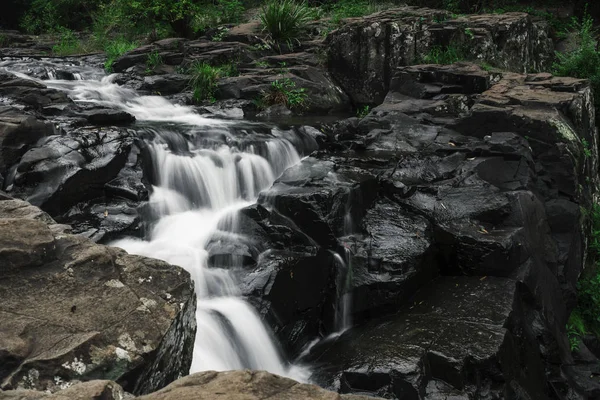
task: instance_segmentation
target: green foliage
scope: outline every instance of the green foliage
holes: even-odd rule
[[[256,66],[260,68],[269,68],[270,66],[270,64],[265,60],[260,60],[256,62]]]
[[[158,51],[154,51],[150,53],[149,53],[147,58],[146,65],[146,73],[149,74],[155,71],[156,68],[162,65],[163,65],[163,60],[160,54]]]
[[[204,62],[195,62],[190,68],[188,72],[191,76],[189,83],[193,91],[193,101],[199,103],[205,100],[215,101],[214,97],[217,86],[217,80],[223,77],[234,76],[238,74],[237,65],[233,63],[226,64],[216,67]]]
[[[59,41],[52,49],[53,54],[60,56],[63,56],[81,53],[83,51],[82,44],[73,31],[65,28],[61,28]]]
[[[463,51],[460,47],[451,44],[447,46],[432,46],[428,54],[424,55],[421,62],[431,64],[451,64],[460,61],[464,60],[466,57]]]
[[[377,11],[376,5],[372,2],[368,0],[341,0],[333,4],[326,8],[330,15],[332,25],[339,25],[342,19],[347,18],[353,18],[371,14]]]
[[[29,33],[36,34],[50,32],[55,32],[62,27],[73,29],[82,29],[89,25],[91,21],[91,13],[97,9],[102,0],[32,0],[20,22],[21,28]]]
[[[204,3],[201,6],[194,15],[191,23],[194,33],[201,33],[210,27],[214,27],[220,24],[229,23],[237,23],[241,21],[245,10],[243,3],[239,0],[216,0],[216,2]]]
[[[597,265],[600,260],[600,204],[595,204],[592,209],[587,214],[591,221],[591,233],[588,246],[589,256],[595,263],[593,273],[582,276],[577,284],[578,296],[578,302],[577,307],[572,313],[566,326],[570,344],[572,350],[578,348],[580,337],[586,334],[592,333],[600,338],[600,270]]]
[[[361,119],[367,116],[370,112],[370,107],[369,105],[365,105],[365,106],[358,108],[356,114],[357,118],[359,118]]]
[[[592,156],[592,152],[588,141],[586,139],[582,139],[583,153],[586,159]]]
[[[576,49],[566,54],[556,53],[557,60],[553,66],[553,72],[558,76],[570,76],[589,80],[594,94],[594,101],[597,108],[596,116],[600,117],[598,110],[600,103],[600,53],[596,47],[596,42],[593,27],[593,19],[589,14],[585,13],[584,17],[580,20],[573,19],[571,26],[571,30],[577,33],[578,45]]]
[[[567,334],[569,341],[571,351],[578,350],[581,337],[587,334],[587,332],[584,319],[576,309],[571,314],[568,322],[566,327],[567,329]]]
[[[472,30],[472,29],[467,27],[464,31],[466,36],[470,38],[470,39],[474,39],[475,36]]]
[[[311,19],[311,12],[304,2],[297,2],[293,0],[271,0],[263,6],[260,16],[260,20],[264,31],[268,32],[271,39],[277,42],[289,42],[299,37],[306,25]]]
[[[8,37],[4,34],[0,33],[0,47],[8,47],[9,43],[10,42]]]
[[[295,82],[288,78],[273,81],[270,90],[264,93],[259,103],[263,106],[269,106],[277,104],[282,104],[291,109],[304,107],[307,98],[306,89],[297,87]]]
[[[137,43],[127,40],[123,38],[118,38],[111,42],[105,47],[105,51],[107,56],[107,60],[104,65],[106,72],[112,72],[112,66],[115,60],[119,57],[127,52],[136,48],[137,47]]]

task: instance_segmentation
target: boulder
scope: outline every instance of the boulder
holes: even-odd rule
[[[26,106],[35,110],[40,110],[44,107],[51,105],[70,103],[72,102],[64,92],[54,89],[49,89],[44,85],[35,81],[17,77],[9,72],[0,72],[0,95],[7,97],[15,102]]]
[[[227,400],[299,399],[322,400],[368,400],[373,398],[365,396],[339,395],[321,388],[315,385],[298,383],[298,382],[262,371],[236,371],[220,372],[208,371],[191,375],[175,382],[158,392],[139,397],[142,400],[167,400],[171,399],[186,400],[199,399],[206,400],[218,397]]]
[[[490,398],[491,392],[503,393],[508,397],[518,397],[526,393],[529,398],[549,398],[539,356],[535,352],[535,344],[523,332],[517,283],[509,278],[442,277],[423,288],[409,305],[394,315],[370,322],[346,333],[327,346],[316,346],[308,359],[320,366],[312,376],[318,383],[338,389],[342,393],[359,393],[399,399]]]
[[[85,114],[88,122],[93,125],[98,125],[102,126],[109,125],[127,125],[132,123],[136,120],[134,116],[124,111],[108,109],[103,109],[101,110],[95,110],[88,112]]]
[[[103,196],[105,184],[115,178],[126,163],[132,143],[132,139],[128,130],[111,128],[79,128],[66,135],[55,135],[47,137],[25,153],[16,167],[15,174],[4,182],[9,192],[23,198],[53,215],[60,215],[78,202]]]
[[[0,381],[3,389],[19,388],[56,391],[69,385],[73,381],[84,381],[96,379],[112,379],[131,391],[138,385],[153,390],[164,386],[189,370],[195,331],[195,297],[191,280],[186,271],[157,260],[129,255],[118,249],[94,244],[86,239],[64,233],[47,214],[21,200],[2,200],[0,204],[0,285],[2,324],[0,328]]]
[[[35,116],[25,113],[12,107],[0,107],[0,173],[5,174],[8,168],[15,164],[24,153],[41,138],[54,134],[54,126],[52,123],[38,120]]]
[[[389,88],[389,83],[397,67],[414,64],[426,59],[429,53],[436,49],[440,51],[450,46],[458,50],[465,58],[489,63],[500,68],[522,72],[547,69],[550,65],[554,48],[548,35],[549,27],[544,23],[534,22],[528,14],[520,13],[469,15],[454,19],[448,11],[411,7],[403,7],[388,10],[365,17],[347,20],[342,27],[330,33],[326,40],[327,48],[328,68],[334,79],[356,104],[381,104]]]
[[[179,93],[185,90],[189,86],[190,76],[181,74],[168,74],[164,75],[150,76],[145,77],[140,89],[149,91],[161,95],[167,95]]]

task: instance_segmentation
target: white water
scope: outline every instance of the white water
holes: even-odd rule
[[[124,239],[111,244],[133,253],[161,259],[188,270],[194,280],[197,297],[197,329],[191,373],[206,370],[227,370],[247,368],[267,371],[305,382],[310,374],[303,368],[287,364],[282,358],[269,332],[256,312],[240,297],[236,284],[226,269],[208,268],[206,246],[220,221],[226,218],[229,225],[235,225],[237,210],[254,202],[261,191],[271,186],[273,182],[284,170],[300,161],[299,154],[291,143],[284,138],[272,137],[264,143],[262,155],[255,151],[255,145],[242,150],[224,144],[199,147],[189,140],[186,151],[176,155],[158,135],[148,146],[153,161],[156,178],[149,200],[150,206],[158,218],[146,240]],[[74,100],[119,108],[132,114],[140,121],[157,121],[168,122],[194,133],[193,127],[226,127],[230,122],[205,118],[195,113],[191,107],[175,105],[159,96],[140,96],[134,91],[115,84],[110,76],[97,80],[86,80],[84,75],[83,80],[71,81],[50,80],[44,82],[47,86],[66,91]],[[19,76],[31,79],[24,74],[14,72]]]

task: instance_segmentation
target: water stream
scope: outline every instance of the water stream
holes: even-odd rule
[[[73,67],[76,71],[78,80],[44,80],[46,86],[66,91],[74,101],[119,108],[134,115],[138,122],[133,129],[144,131],[148,148],[153,161],[154,179],[149,201],[153,217],[150,231],[144,239],[128,238],[111,243],[132,253],[157,258],[182,267],[190,273],[194,281],[197,298],[197,329],[191,373],[206,370],[228,370],[246,368],[264,370],[305,382],[310,374],[306,368],[290,364],[283,359],[271,334],[253,308],[239,296],[236,283],[227,269],[209,268],[207,264],[208,255],[206,247],[212,235],[218,230],[220,235],[234,235],[237,210],[253,203],[261,191],[270,187],[276,178],[287,168],[299,162],[302,149],[295,147],[289,133],[283,133],[274,128],[269,132],[254,132],[251,125],[246,124],[246,129],[232,129],[235,122],[203,117],[190,107],[173,104],[164,98],[156,96],[141,96],[133,90],[116,85],[111,76],[105,76],[97,70]],[[3,66],[19,76],[30,78],[18,62]]]

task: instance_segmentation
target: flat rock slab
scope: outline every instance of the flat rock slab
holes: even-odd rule
[[[187,346],[193,339],[196,325],[181,326],[181,320],[194,321],[195,298],[190,276],[181,269],[157,260],[129,255],[120,249],[97,245],[81,237],[64,234],[48,215],[20,200],[0,200],[0,321],[0,383],[3,389],[20,388],[55,391],[71,380],[82,381],[101,378],[115,380],[132,390],[140,373],[150,372],[158,356],[181,361],[180,370],[169,371],[174,377],[166,377],[158,384],[163,386],[188,371],[191,355]],[[180,347],[166,355],[162,341],[178,341]],[[154,382],[161,379],[151,374],[145,378]]]

